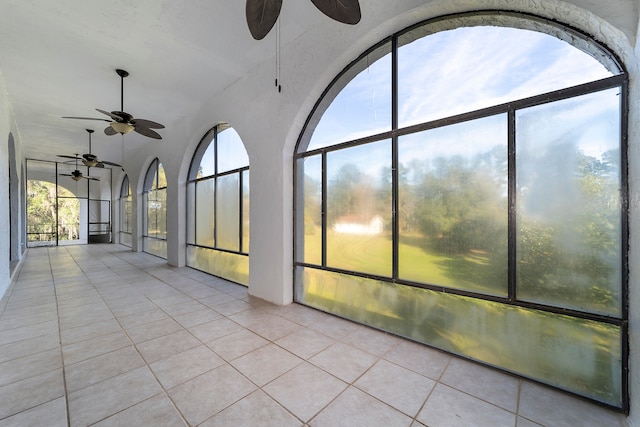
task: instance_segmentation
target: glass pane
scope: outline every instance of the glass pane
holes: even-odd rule
[[[243,197],[242,216],[243,220],[242,225],[242,252],[249,253],[250,243],[250,175],[248,170],[243,172]]]
[[[187,246],[186,261],[188,266],[243,285],[248,286],[249,282],[249,256],[225,252],[213,249],[191,246]]]
[[[186,218],[187,225],[187,232],[186,243],[191,244],[195,244],[195,232],[196,232],[195,228],[196,208],[195,192],[196,182],[187,182],[187,220]]]
[[[296,220],[301,222],[297,228],[298,243],[297,248],[299,252],[296,259],[304,263],[322,265],[322,159],[320,155],[318,155],[298,160],[298,189],[301,190],[298,211],[299,218]]]
[[[60,192],[57,203],[58,233],[58,244],[63,245],[76,243],[86,243],[85,230],[81,230],[81,225],[87,227],[86,216],[81,223],[81,213],[80,200],[70,195],[66,195],[65,192]],[[84,238],[82,242],[80,241],[82,232]],[[86,199],[82,201],[86,202]],[[83,212],[86,214],[86,210]]]
[[[133,213],[132,202],[132,196],[127,196],[124,200],[124,213],[122,222],[123,226],[121,230],[130,233],[132,232],[132,217]]]
[[[327,153],[327,266],[348,270],[386,276],[390,276],[392,269],[391,210],[391,145],[389,140],[377,142]]]
[[[402,45],[398,51],[399,126],[403,127],[491,106],[611,76],[610,72],[596,59],[558,38],[542,33],[522,29],[492,26],[475,26],[443,31],[423,37],[424,29],[420,28],[400,38]]]
[[[167,182],[165,172],[162,164],[158,162],[158,166],[157,177],[158,181],[157,188],[166,188],[167,184]]]
[[[167,258],[167,244],[166,240],[157,239],[152,237],[143,237],[143,251],[152,254],[161,258]]]
[[[212,138],[208,145],[205,152],[202,157],[195,176],[192,175],[191,178],[200,178],[215,175],[215,145]],[[210,134],[213,135],[213,133]]]
[[[214,243],[214,189],[215,179],[208,179],[203,181],[198,181],[195,185],[196,192],[195,208],[195,228],[196,236],[195,238],[196,244],[213,247]]]
[[[620,149],[620,109],[618,88],[523,110],[517,113],[517,210],[518,214],[517,237],[517,276],[518,298],[604,314],[619,315],[621,302],[620,292],[622,280],[621,264]]]
[[[216,247],[234,251],[239,251],[239,234],[240,230],[239,217],[240,212],[239,199],[239,174],[232,174],[217,178],[216,189],[216,224],[217,228],[216,239]]]
[[[158,232],[157,237],[164,239],[166,239],[167,233],[166,223],[166,219],[167,203],[166,205],[167,192],[166,187],[165,189],[161,189],[157,191],[159,205],[157,211],[157,216]]]
[[[222,173],[227,171],[236,169],[250,165],[249,162],[248,156],[240,137],[233,128],[228,128],[217,134],[218,151],[217,155],[218,165],[218,173]]]
[[[56,187],[54,183],[32,179],[28,179],[26,188],[27,206],[27,239],[29,247],[40,246],[47,246],[55,243],[57,238],[56,211],[57,206],[56,195]],[[29,161],[28,166],[28,172],[30,176],[46,176],[55,177],[55,165],[51,163]]]
[[[495,366],[618,407],[622,405],[621,330],[618,326],[525,308],[403,285],[307,268],[297,267],[295,296],[298,302],[457,354]]]
[[[507,174],[507,129],[506,114],[457,124],[400,137],[398,146],[399,158],[399,277],[412,281],[499,295],[507,295],[507,207],[508,203]]]
[[[391,130],[391,60],[390,45],[386,45],[371,53],[350,69],[330,91],[325,102],[332,102],[324,112],[313,133],[307,150],[324,147]],[[329,98],[335,96],[333,100]]]

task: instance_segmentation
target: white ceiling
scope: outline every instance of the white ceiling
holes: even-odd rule
[[[245,2],[241,0],[112,0],[108,2],[95,0],[3,0],[0,4],[0,69],[27,157],[53,160],[57,154],[88,153],[87,127],[94,129],[92,151],[104,160],[121,161],[123,139],[120,135],[109,137],[102,132],[107,122],[62,119],[63,115],[104,118],[95,108],[111,111],[120,109],[120,78],[114,71],[118,67],[129,71],[130,76],[124,80],[124,110],[139,118],[154,120],[167,126],[160,132],[165,140],[171,133],[172,125],[196,110],[206,101],[259,64],[272,58],[275,51],[273,32],[259,42],[252,38],[245,22]],[[296,1],[285,2],[281,15],[293,15],[297,18],[281,25],[282,44],[292,40],[324,17],[311,3]],[[150,140],[132,132],[124,138],[124,143],[133,146]]]

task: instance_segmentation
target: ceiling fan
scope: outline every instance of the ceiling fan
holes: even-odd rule
[[[113,111],[109,112],[101,109],[96,108],[97,111],[110,117],[112,119],[81,117],[62,117],[68,119],[96,120],[109,122],[109,126],[105,128],[104,133],[110,136],[119,133],[123,135],[134,131],[144,136],[156,139],[162,139],[161,135],[152,129],[163,129],[164,125],[158,123],[150,120],[133,118],[134,116],[124,111],[123,102],[123,93],[124,95],[123,84],[124,78],[130,74],[126,71],[121,69],[116,69],[116,73],[120,76],[121,82],[121,105],[120,111]]]
[[[260,40],[266,36],[277,21],[279,15],[283,0],[246,0],[246,16],[248,27],[254,39]],[[354,25],[360,21],[361,17],[361,12],[358,0],[311,0],[314,5],[323,13],[327,16],[339,22]]]
[[[95,177],[88,176],[84,176],[81,171],[78,170],[78,160],[80,160],[79,154],[76,154],[75,159],[75,165],[76,169],[69,174],[58,174],[61,176],[70,176],[73,180],[77,182],[84,178],[85,179],[99,181],[99,178]],[[60,157],[72,157],[70,156],[66,156],[60,155]]]
[[[103,168],[106,166],[104,165],[118,167],[122,168],[122,166],[116,163],[108,161],[98,159],[98,155],[92,154],[91,143],[91,136],[94,130],[90,129],[86,129],[89,135],[89,153],[83,154],[81,158],[77,153],[75,156],[63,155],[58,155],[58,157],[67,158],[78,160],[81,160],[84,165],[88,167],[94,167]]]

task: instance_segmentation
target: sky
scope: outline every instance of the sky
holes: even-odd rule
[[[463,27],[433,34],[400,47],[398,55],[399,63],[399,126],[403,127],[507,102],[611,76],[610,72],[597,60],[567,43],[547,34],[514,28],[482,26],[478,27]],[[344,88],[325,112],[315,131],[308,149],[314,149],[386,131],[391,128],[391,59],[389,54],[367,67]]]

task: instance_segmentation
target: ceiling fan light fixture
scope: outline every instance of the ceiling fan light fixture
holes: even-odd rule
[[[82,176],[72,175],[74,176],[71,176],[72,179],[77,182],[78,180],[79,182],[82,178]]]
[[[88,167],[94,167],[99,163],[95,160],[85,160],[87,159],[83,160],[84,165]]]
[[[127,123],[119,122],[111,122],[110,125],[114,131],[115,131],[123,135],[127,134],[134,130],[134,126],[131,125]]]

